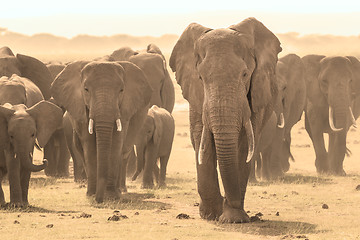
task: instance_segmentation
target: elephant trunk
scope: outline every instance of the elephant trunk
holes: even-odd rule
[[[16,158],[20,158],[20,162],[23,168],[27,169],[29,171],[34,172],[38,172],[46,168],[47,164],[47,160],[45,159],[43,160],[43,164],[39,165],[36,165],[32,163],[33,156],[31,152],[27,153],[26,152],[22,152],[20,153],[15,155]]]
[[[105,121],[104,122],[100,121],[95,122],[96,131],[97,163],[97,172],[96,195],[96,201],[100,203],[103,201],[104,196],[107,185],[108,176],[108,172],[110,161],[111,153],[112,139],[114,123]]]

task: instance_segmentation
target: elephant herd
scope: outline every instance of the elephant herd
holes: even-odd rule
[[[248,181],[254,181],[258,178],[269,180],[283,176],[290,168],[289,159],[293,159],[290,149],[291,143],[291,130],[305,111],[305,128],[313,144],[316,156],[315,164],[318,174],[344,175],[343,162],[348,150],[346,146],[346,135],[351,125],[356,126],[356,119],[360,114],[360,61],[355,57],[308,55],[301,58],[295,54],[290,54],[278,59],[278,55],[282,50],[279,39],[256,18],[248,18],[239,23],[223,29],[212,29],[193,23],[186,28],[176,43],[169,59],[169,64],[182,90],[183,97],[189,102],[190,138],[195,151],[198,192],[201,200],[199,207],[200,216],[205,219],[233,223],[249,222],[249,217],[244,209],[244,200]],[[120,48],[109,55],[90,61],[77,61],[66,64],[45,64],[34,58],[20,54],[14,55],[8,47],[0,48],[0,149],[0,205],[5,203],[1,181],[7,172],[10,188],[10,203],[17,205],[26,205],[29,185],[30,173],[44,169],[47,176],[67,176],[69,172],[69,158],[73,159],[75,181],[87,180],[87,196],[94,196],[97,203],[109,198],[119,199],[121,192],[126,192],[126,177],[132,175],[134,181],[143,170],[142,185],[145,189],[154,187],[154,176],[159,187],[165,187],[166,169],[173,143],[175,124],[171,113],[174,107],[175,97],[174,87],[168,71],[165,57],[156,45],[150,43],[146,50],[135,51],[127,47]],[[34,165],[32,160],[33,147],[44,148],[44,164]],[[219,192],[218,165],[225,196]],[[323,133],[329,133],[329,146],[326,152]]]

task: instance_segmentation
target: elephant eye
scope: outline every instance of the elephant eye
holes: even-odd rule
[[[123,92],[124,90],[125,89],[120,89],[120,92]]]
[[[10,138],[13,139],[14,138],[13,135],[10,135]]]
[[[32,135],[31,133],[31,137],[34,137],[35,136],[34,132]]]
[[[87,93],[89,91],[87,87],[84,87],[84,89]]]

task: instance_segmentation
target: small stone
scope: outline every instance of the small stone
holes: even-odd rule
[[[264,215],[260,212],[259,211],[257,214],[254,215],[260,217]]]
[[[53,224],[50,224],[46,225],[46,228],[53,228],[54,225]]]
[[[267,194],[267,191],[264,191],[263,194]]]
[[[16,220],[12,223],[16,224],[20,224],[21,223],[17,220]]]
[[[324,209],[329,209],[329,206],[327,204],[323,204],[322,207]]]
[[[134,215],[139,215],[139,212],[135,212]]]
[[[260,217],[255,215],[256,216],[251,216],[250,218],[250,222],[254,222],[261,221]]]
[[[176,218],[179,219],[190,219],[190,216],[189,215],[184,213],[181,213],[177,215]]]
[[[84,212],[83,213],[82,212],[78,218],[90,218],[93,216],[90,214],[88,214]]]
[[[360,186],[359,184],[356,188],[357,191],[360,191]]]
[[[275,212],[277,213],[274,215],[279,216],[280,215],[279,212]]]
[[[196,207],[200,205],[199,203],[194,203],[194,207],[195,205]]]

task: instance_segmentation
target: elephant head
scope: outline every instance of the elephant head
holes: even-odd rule
[[[29,79],[38,86],[42,93],[45,99],[49,99],[51,95],[50,92],[50,85],[52,81],[52,78],[50,73],[46,66],[40,61],[38,59],[28,56],[20,54],[14,55],[10,48],[6,47],[2,47],[0,50],[0,76],[5,76],[10,77],[14,74],[17,74],[18,76],[25,77]]]
[[[50,102],[42,101],[28,109],[24,104],[14,105],[7,103],[0,106],[0,121],[6,131],[3,133],[5,138],[5,149],[8,149],[13,158],[20,162],[22,167],[29,171],[40,171],[46,167],[46,162],[41,165],[36,165],[32,164],[32,156],[36,137],[41,148],[45,145],[54,131],[61,126],[62,118],[62,112],[60,108]]]
[[[140,110],[148,105],[151,94],[151,88],[148,83],[146,78],[141,70],[133,64],[128,62],[88,62],[80,61],[69,64],[65,68],[56,78],[52,84],[51,91],[57,103],[65,108],[74,120],[82,125],[88,126],[88,134],[86,130],[78,133],[81,138],[89,134],[95,133],[97,154],[96,199],[101,203],[106,188],[107,174],[110,158],[112,141],[114,128],[119,132],[124,132],[120,137],[125,138],[130,119]]]
[[[308,98],[310,102],[323,106],[327,106],[329,114],[329,126],[334,133],[348,128],[351,123],[356,126],[355,118],[354,118],[351,106],[353,100],[359,91],[359,78],[358,74],[360,65],[356,58],[336,56],[330,57],[315,55],[309,55],[302,58],[306,69],[306,74]]]
[[[261,23],[253,18],[249,18],[226,29],[211,29],[195,23],[190,24],[181,35],[172,52],[169,63],[171,68],[176,74],[176,80],[181,87],[184,98],[188,100],[191,110],[202,116],[202,122],[203,126],[198,154],[198,161],[200,165],[207,161],[204,157],[206,150],[205,144],[214,146],[217,159],[225,191],[226,200],[234,208],[239,209],[243,207],[243,202],[247,181],[246,174],[240,176],[241,169],[245,169],[245,162],[250,160],[254,151],[254,140],[253,125],[255,130],[255,140],[259,139],[258,135],[263,125],[265,109],[272,108],[272,103],[276,97],[277,89],[275,74],[277,55],[281,50],[280,43],[276,36]],[[271,110],[266,118],[270,117]],[[199,147],[195,146],[195,151]]]

